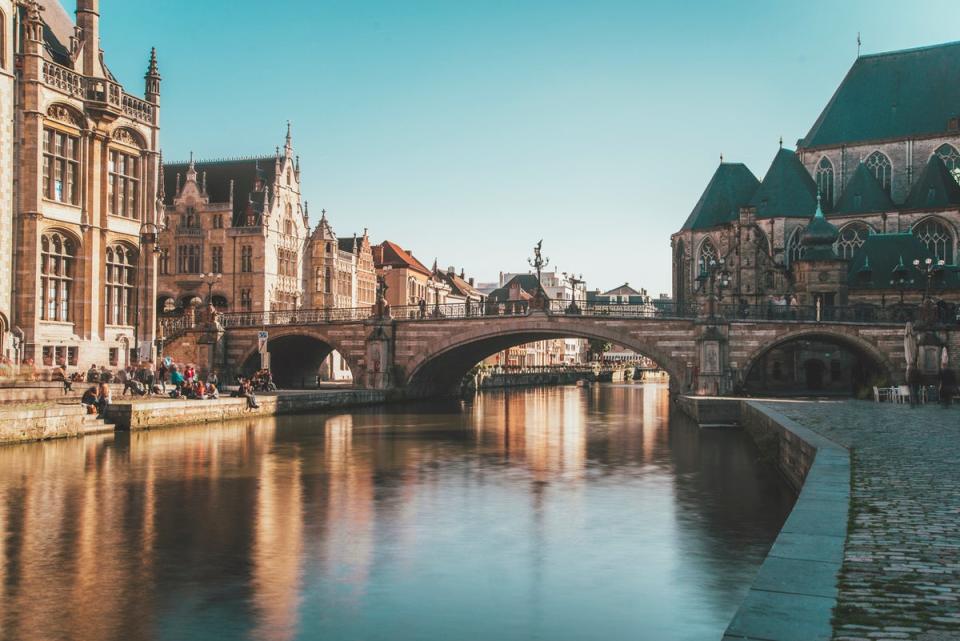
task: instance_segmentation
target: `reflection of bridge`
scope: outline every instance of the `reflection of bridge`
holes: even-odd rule
[[[351,368],[356,385],[373,388],[401,388],[416,394],[444,393],[454,389],[468,370],[487,356],[513,346],[545,339],[576,337],[609,341],[654,359],[670,376],[674,390],[689,389],[706,394],[732,391],[757,361],[773,347],[797,340],[822,340],[843,346],[871,364],[877,373],[893,381],[901,380],[904,367],[902,325],[887,318],[851,320],[853,312],[839,307],[817,314],[815,310],[791,307],[789,317],[767,317],[766,310],[740,308],[734,313],[711,318],[695,317],[691,310],[611,305],[570,309],[553,303],[552,309],[509,314],[458,305],[421,309],[413,307],[392,310],[392,318],[372,318],[369,310],[338,309],[226,314],[221,317],[222,329],[212,331],[210,326],[180,327],[170,324],[165,352],[180,362],[194,362],[202,367],[214,361],[221,371],[253,370],[259,362],[258,332],[268,330],[272,367],[279,382],[293,385],[314,381],[318,367],[331,350],[339,351]],[[943,329],[938,335],[942,341],[958,349],[958,332]]]

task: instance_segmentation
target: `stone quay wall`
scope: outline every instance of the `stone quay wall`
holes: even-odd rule
[[[89,415],[84,407],[78,404],[44,406],[40,405],[36,407],[27,406],[0,409],[0,444],[9,444],[79,436],[113,431],[113,426],[105,423],[94,415]]]
[[[686,397],[679,400],[679,407],[694,418],[703,415],[736,414],[738,423],[754,440],[763,456],[775,463],[790,485],[799,492],[798,499],[758,572],[748,592],[724,634],[723,641],[828,641],[832,638],[832,618],[838,597],[838,581],[847,533],[850,498],[850,455],[845,448],[799,424],[760,402],[740,399],[712,399],[715,403],[728,406],[722,410],[700,407]]]
[[[257,401],[260,407],[256,409],[248,408],[246,399],[229,397],[212,400],[148,400],[113,404],[107,409],[106,419],[115,425],[117,430],[139,430],[170,426],[220,422],[234,419],[287,414],[321,412],[331,409],[381,404],[393,400],[401,400],[400,393],[381,390],[351,389],[349,390],[285,393],[258,396]]]

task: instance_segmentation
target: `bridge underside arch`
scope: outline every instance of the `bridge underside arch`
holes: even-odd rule
[[[893,366],[887,357],[871,343],[859,337],[822,330],[805,330],[791,333],[757,350],[748,361],[743,381],[744,391],[748,393],[777,395],[804,394],[830,394],[864,396],[869,394],[872,386],[886,384],[895,379]]]
[[[282,389],[311,388],[316,386],[320,369],[324,362],[337,348],[331,341],[317,335],[298,333],[289,333],[270,337],[268,344],[270,356],[271,373],[277,386]],[[260,369],[261,356],[258,350],[255,346],[242,360],[241,373],[248,376]],[[345,355],[344,360],[354,373],[355,369]]]
[[[439,395],[456,393],[465,375],[476,365],[486,358],[506,349],[537,341],[570,338],[593,339],[615,343],[652,359],[670,375],[671,387],[679,384],[682,379],[683,371],[679,363],[656,347],[626,336],[622,332],[610,331],[603,327],[587,328],[518,330],[505,332],[494,329],[466,336],[460,335],[441,343],[427,353],[422,355],[411,364],[406,380],[407,390],[416,395]]]

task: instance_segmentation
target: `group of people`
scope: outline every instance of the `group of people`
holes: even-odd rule
[[[170,398],[184,398],[196,400],[213,399],[219,398],[219,388],[220,382],[216,369],[209,372],[204,380],[197,375],[196,368],[191,364],[187,365],[181,369],[178,365],[172,363],[168,366],[164,365],[165,370],[169,369],[169,379],[173,389],[169,392]]]
[[[100,382],[89,387],[84,393],[81,398],[81,403],[87,408],[87,412],[91,414],[95,413],[102,417],[105,413],[107,408],[112,401],[112,393],[109,382]]]
[[[253,380],[239,375],[236,378],[237,388],[232,394],[233,397],[244,398],[247,400],[247,405],[249,409],[258,409],[260,406],[255,397],[255,391],[256,387]]]

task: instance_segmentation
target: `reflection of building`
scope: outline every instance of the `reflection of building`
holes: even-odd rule
[[[167,210],[166,230],[161,233],[158,290],[158,301],[166,312],[182,309],[193,297],[206,300],[208,291],[203,274],[221,274],[222,278],[210,290],[213,304],[224,311],[261,311],[297,308],[301,300],[303,245],[307,235],[307,216],[300,197],[300,172],[298,159],[294,156],[289,126],[285,144],[275,155],[237,160],[167,164],[164,168]]]
[[[729,299],[738,304],[776,304],[788,297],[801,304],[880,306],[898,302],[902,291],[907,301],[918,301],[927,282],[911,262],[930,258],[956,264],[960,213],[960,118],[955,106],[958,98],[955,79],[960,71],[960,42],[859,57],[807,135],[798,142],[796,151],[780,148],[761,183],[742,163],[721,163],[680,231],[672,236],[674,263],[674,298],[679,305],[699,300],[698,279],[709,263],[723,258],[730,275]],[[812,225],[822,227],[830,251],[812,257],[809,244]],[[872,238],[911,233],[919,243],[871,242]],[[905,249],[903,273],[891,273],[901,257],[896,248]],[[960,288],[955,271],[945,277],[947,287]],[[818,205],[831,229],[817,222]]]
[[[145,101],[127,93],[107,67],[100,48],[99,0],[77,0],[76,25],[57,0],[15,2],[3,1],[0,5],[0,139],[4,156],[0,161],[0,342],[9,354],[11,326],[22,328],[24,340],[21,355],[49,366],[59,361],[73,366],[95,362],[126,365],[139,338],[149,354],[152,345],[155,309],[153,301],[154,257],[152,238],[141,234],[141,225],[156,219],[160,82],[156,57],[151,55],[145,78]],[[10,296],[12,264],[16,264],[16,291]],[[11,207],[11,188],[16,184],[15,208]],[[17,167],[16,183],[12,179],[12,167]]]

